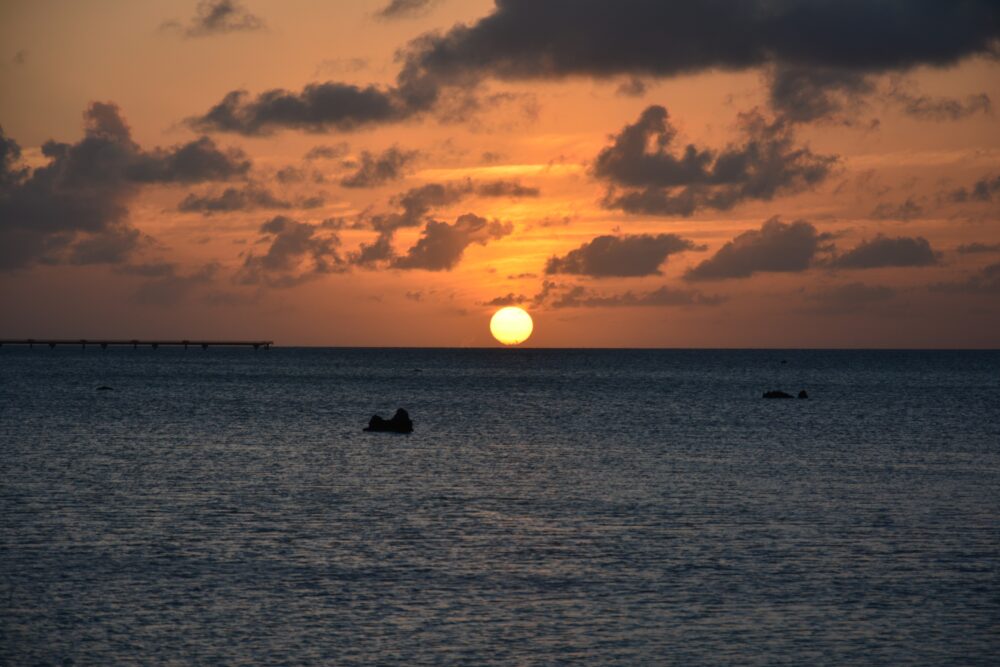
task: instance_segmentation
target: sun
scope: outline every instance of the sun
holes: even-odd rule
[[[517,345],[528,339],[533,331],[533,324],[531,316],[523,309],[518,307],[503,307],[492,316],[490,323],[490,329],[493,336],[501,343],[505,345]]]

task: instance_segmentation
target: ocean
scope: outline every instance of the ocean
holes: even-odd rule
[[[3,348],[0,360],[0,664],[32,664],[626,665],[996,665],[1000,643],[1000,352],[446,349],[143,349]],[[410,411],[415,431],[409,435],[361,432],[373,413],[388,417],[400,406]],[[763,400],[769,389],[809,392],[809,400]]]

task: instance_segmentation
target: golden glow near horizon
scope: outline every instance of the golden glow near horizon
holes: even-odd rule
[[[504,307],[497,311],[491,319],[490,328],[492,335],[501,343],[505,345],[517,345],[528,339],[533,331],[533,322],[531,317],[524,309],[517,307]]]

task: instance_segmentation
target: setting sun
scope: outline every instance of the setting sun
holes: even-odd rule
[[[501,343],[505,345],[518,345],[529,338],[533,330],[532,318],[524,309],[517,307],[505,307],[497,311],[493,316],[490,323],[490,329],[493,336]]]

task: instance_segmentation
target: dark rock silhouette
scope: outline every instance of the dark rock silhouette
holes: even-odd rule
[[[787,398],[788,399],[793,398],[791,394],[778,390],[765,391],[762,398],[771,399],[777,399],[781,398],[783,399]]]
[[[112,387],[104,385],[103,385],[96,388],[96,391],[112,391],[113,389]]]
[[[801,399],[808,399],[809,397],[806,391],[805,390],[801,390],[798,394],[798,398]]]
[[[387,420],[378,415],[371,416],[368,427],[362,430],[369,432],[384,432],[411,433],[413,430],[413,424],[406,410],[399,407],[391,419]]]

